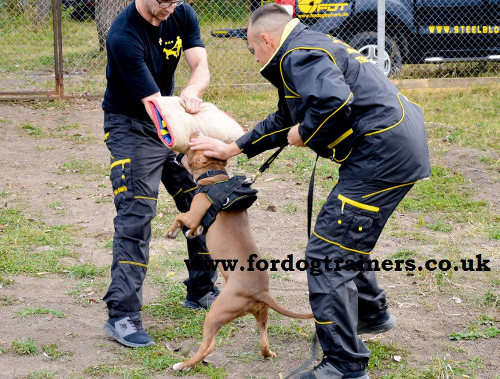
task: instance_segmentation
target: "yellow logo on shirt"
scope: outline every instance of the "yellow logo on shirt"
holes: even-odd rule
[[[180,55],[180,51],[182,47],[182,39],[178,35],[174,45],[174,41],[169,41],[165,42],[165,46],[168,46],[173,44],[173,47],[169,49],[170,48],[165,48],[162,50],[166,53],[166,57],[167,61],[172,54],[177,59]]]

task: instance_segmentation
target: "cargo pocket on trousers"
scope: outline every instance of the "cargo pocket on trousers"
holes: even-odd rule
[[[352,216],[343,244],[346,248],[354,250],[360,253],[369,254],[373,249],[382,230],[380,223],[381,215],[379,212],[379,207],[355,201],[340,194],[339,193],[338,198],[342,203],[341,209],[342,213],[351,212]]]
[[[361,253],[368,254],[373,250],[381,232],[381,228],[377,227],[378,223],[379,214],[366,214],[354,213],[351,223],[348,229],[344,243],[347,248],[354,249]]]
[[[132,192],[131,164],[131,158],[119,159],[115,159],[111,158],[110,173],[110,180],[112,184],[113,192],[115,196],[125,192]]]

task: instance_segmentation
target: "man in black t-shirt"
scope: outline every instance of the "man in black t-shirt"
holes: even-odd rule
[[[108,33],[106,44],[108,62],[106,70],[107,86],[103,103],[105,140],[111,154],[110,177],[112,184],[117,215],[114,220],[113,259],[111,270],[111,284],[103,300],[107,303],[109,319],[104,326],[105,332],[124,345],[132,347],[151,346],[154,342],[143,328],[140,313],[142,305],[142,285],[146,272],[149,259],[149,242],[151,238],[151,220],[155,217],[160,180],[173,198],[179,211],[186,212],[189,208],[196,185],[185,168],[175,162],[175,154],[163,145],[149,116],[149,109],[145,108],[146,101],[155,97],[172,95],[174,91],[174,73],[183,50],[191,73],[190,80],[179,96],[184,100],[186,112],[198,113],[202,102],[201,97],[209,84],[209,75],[206,50],[202,41],[197,17],[193,9],[181,0],[135,0],[117,16]],[[207,308],[219,293],[214,285],[217,274],[213,271],[194,269],[189,269],[189,278],[184,282],[187,288],[187,296],[183,306],[189,308]],[[194,267],[205,267],[199,261],[209,259],[204,237],[198,237],[187,241],[189,257]]]

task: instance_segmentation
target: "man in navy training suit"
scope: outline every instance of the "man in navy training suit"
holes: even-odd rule
[[[110,178],[115,196],[114,200],[117,212],[114,219],[113,260],[111,268],[111,284],[103,300],[107,303],[109,319],[104,326],[105,332],[124,345],[132,347],[149,346],[155,344],[143,327],[140,313],[142,306],[142,286],[149,262],[149,244],[151,237],[151,221],[155,215],[160,181],[164,184],[180,212],[186,212],[189,208],[196,185],[187,170],[175,161],[175,154],[164,146],[158,137],[155,127],[145,106],[147,100],[160,96],[171,96],[174,91],[174,73],[183,50],[191,73],[187,86],[182,90],[180,97],[184,100],[186,111],[192,113],[198,112],[202,103],[201,97],[206,89],[210,79],[206,51],[200,35],[198,19],[193,9],[181,0],[135,0],[120,13],[114,21],[107,36],[106,46],[108,61],[106,70],[107,86],[103,103],[105,140],[111,155]],[[187,293],[184,306],[188,308],[207,308],[215,299],[219,291],[214,285],[217,275],[216,271],[203,271],[201,261],[209,259],[204,236],[186,241],[189,257],[193,264],[186,281]]]
[[[422,112],[419,107],[408,100],[376,66],[354,49],[333,37],[310,30],[296,19],[292,20],[284,8],[276,4],[268,4],[256,10],[251,16],[248,27],[248,46],[262,66],[261,74],[278,89],[279,99],[278,110],[259,123],[248,133],[230,145],[204,136],[191,141],[191,148],[207,150],[204,155],[222,159],[243,153],[250,158],[266,150],[286,144],[309,147],[320,156],[340,163],[339,179],[318,215],[314,230],[308,242],[305,254],[307,260],[323,261],[322,275],[308,275],[309,299],[315,320],[316,330],[324,355],[322,362],[310,371],[302,374],[301,379],[328,378],[369,378],[365,371],[371,353],[357,335],[363,333],[379,333],[392,329],[395,318],[388,312],[385,292],[377,286],[374,271],[370,271],[367,262],[381,232],[388,218],[416,181],[430,175],[429,156]],[[356,265],[341,265],[339,271],[332,262],[352,260]]]

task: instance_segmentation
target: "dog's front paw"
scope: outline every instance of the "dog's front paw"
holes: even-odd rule
[[[188,371],[190,370],[190,366],[189,368],[185,368],[184,366],[184,362],[178,362],[172,366],[173,370],[177,372],[184,371]]]
[[[186,237],[189,238],[194,238],[200,236],[203,232],[204,229],[202,225],[199,225],[195,228],[189,229],[185,234]]]
[[[181,230],[182,229],[179,227],[174,228],[172,227],[168,229],[165,234],[165,237],[173,239],[175,239],[178,234]]]

